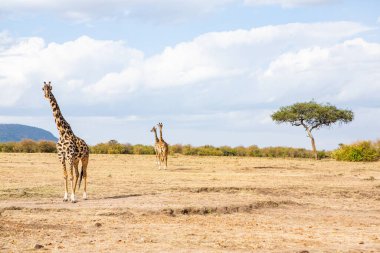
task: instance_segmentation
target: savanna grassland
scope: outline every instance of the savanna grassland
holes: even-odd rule
[[[62,169],[55,154],[0,154],[0,252],[37,251],[74,252],[295,252],[380,252],[380,162],[370,163],[353,163],[325,160],[237,157],[219,157],[169,156],[169,170],[157,170],[154,157],[149,155],[91,155],[89,167],[88,201],[81,200],[81,190],[77,195],[78,203],[63,202],[63,176]]]

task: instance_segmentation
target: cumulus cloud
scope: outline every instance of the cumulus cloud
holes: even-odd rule
[[[260,86],[263,92],[270,92],[279,100],[290,95],[288,91],[282,89],[285,85],[287,90],[291,90],[294,97],[301,99],[309,94],[325,101],[350,102],[363,100],[362,102],[379,99],[378,91],[380,90],[380,74],[375,70],[380,68],[380,44],[367,42],[362,39],[353,39],[328,47],[315,47],[307,48],[294,52],[282,54],[269,64],[268,68],[258,75]]]
[[[176,87],[186,85],[192,85],[220,82],[230,82],[234,79],[243,79],[241,86],[245,83],[250,87],[255,84],[256,73],[260,71],[275,58],[286,52],[291,52],[314,46],[329,46],[343,39],[367,30],[368,28],[356,23],[346,22],[337,22],[333,23],[299,24],[292,24],[254,28],[250,30],[239,30],[226,32],[208,33],[200,36],[189,42],[184,42],[172,47],[168,47],[161,53],[129,66],[120,72],[113,72],[93,85],[87,87],[88,92],[103,99],[108,99],[103,94],[109,87],[113,87],[113,92],[122,95],[131,90],[131,87],[158,88]]]
[[[250,5],[280,5],[281,7],[288,8],[303,6],[315,5],[324,4],[332,2],[336,2],[336,0],[244,0],[245,4]]]
[[[60,44],[56,43],[52,43],[46,44],[43,39],[38,37],[15,39],[13,44],[9,45],[10,38],[2,38],[0,35],[0,46],[4,41],[9,43],[0,50],[0,88],[2,91],[0,94],[0,106],[11,106],[18,102],[24,96],[28,97],[36,92],[30,92],[32,88],[34,90],[45,80],[51,80],[57,85],[53,88],[60,90],[66,97],[71,98],[76,94],[83,95],[81,91],[83,87],[102,78],[109,73],[116,70],[120,71],[130,64],[143,58],[143,53],[137,50],[129,48],[121,41],[102,41],[96,40],[83,36],[75,40]]]
[[[277,84],[281,81],[286,84],[288,92],[308,91],[312,84],[323,83],[326,87],[333,83],[343,85],[341,80],[347,79],[345,86],[351,85],[353,90],[355,84],[366,78],[375,79],[375,69],[378,63],[378,44],[371,44],[359,39],[345,42],[340,42],[369,29],[359,24],[350,22],[333,22],[335,23],[292,24],[254,28],[250,30],[239,30],[204,34],[188,42],[180,43],[173,47],[168,47],[161,53],[145,58],[143,52],[129,47],[121,41],[97,40],[85,36],[62,44],[54,43],[46,44],[43,39],[37,37],[14,39],[3,33],[0,37],[0,66],[1,72],[0,87],[3,91],[0,95],[0,106],[10,106],[16,104],[26,94],[30,99],[30,90],[35,88],[44,80],[51,80],[58,85],[54,89],[60,91],[64,99],[70,100],[75,96],[80,97],[82,102],[91,103],[122,100],[129,94],[136,91],[140,92],[188,86],[196,87],[200,97],[212,91],[222,96],[232,92],[236,86],[244,92],[238,101],[251,100],[253,93],[258,102],[267,102],[286,95],[284,90],[273,92],[271,87],[278,89]],[[341,99],[361,93],[342,90],[340,94]],[[346,78],[349,73],[356,73],[354,78]],[[300,87],[303,80],[308,80],[306,85]],[[362,67],[366,61],[369,68]]]

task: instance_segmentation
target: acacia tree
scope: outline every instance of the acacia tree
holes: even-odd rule
[[[311,132],[315,129],[318,129],[324,126],[330,126],[336,123],[342,124],[351,122],[353,120],[354,116],[353,112],[349,110],[345,110],[339,109],[332,105],[328,104],[319,104],[314,101],[309,101],[311,102],[298,103],[288,106],[282,107],[276,112],[271,115],[273,121],[277,123],[289,123],[293,126],[303,126],[307,132],[307,136],[311,139],[311,143],[315,159],[318,159],[318,157],[314,138]]]

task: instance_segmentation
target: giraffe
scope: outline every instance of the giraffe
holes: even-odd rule
[[[160,132],[160,136],[158,144],[159,145],[160,157],[160,162],[165,163],[165,169],[167,169],[167,159],[169,151],[169,148],[167,143],[163,140],[162,133],[163,124],[162,123],[158,123],[157,125],[159,128]]]
[[[89,149],[85,141],[76,136],[73,132],[70,126],[64,118],[61,112],[57,102],[52,92],[51,81],[47,82],[44,82],[43,90],[45,98],[49,100],[57,128],[59,132],[59,139],[56,145],[59,160],[63,167],[65,190],[63,201],[68,201],[68,186],[66,164],[66,160],[70,167],[71,195],[70,199],[72,203],[76,203],[75,194],[78,179],[79,177],[79,184],[78,189],[79,189],[83,177],[84,183],[83,199],[87,199],[87,168],[89,160]],[[80,175],[78,171],[78,165],[81,160],[82,167]],[[73,182],[73,167],[75,170],[75,182]]]
[[[160,158],[160,149],[159,140],[157,136],[157,130],[155,126],[153,126],[153,128],[149,131],[154,132],[155,136],[155,143],[154,148],[156,156],[156,163],[159,167],[160,169],[160,163],[161,165]]]

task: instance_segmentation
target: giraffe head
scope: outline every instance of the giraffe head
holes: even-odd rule
[[[51,83],[51,81],[47,82],[44,82],[44,85],[42,89],[44,92],[45,99],[46,98],[48,99],[50,96],[52,88]]]
[[[157,125],[161,130],[163,126],[163,123],[158,123]]]
[[[154,125],[150,131],[151,132],[156,132],[156,127]]]

